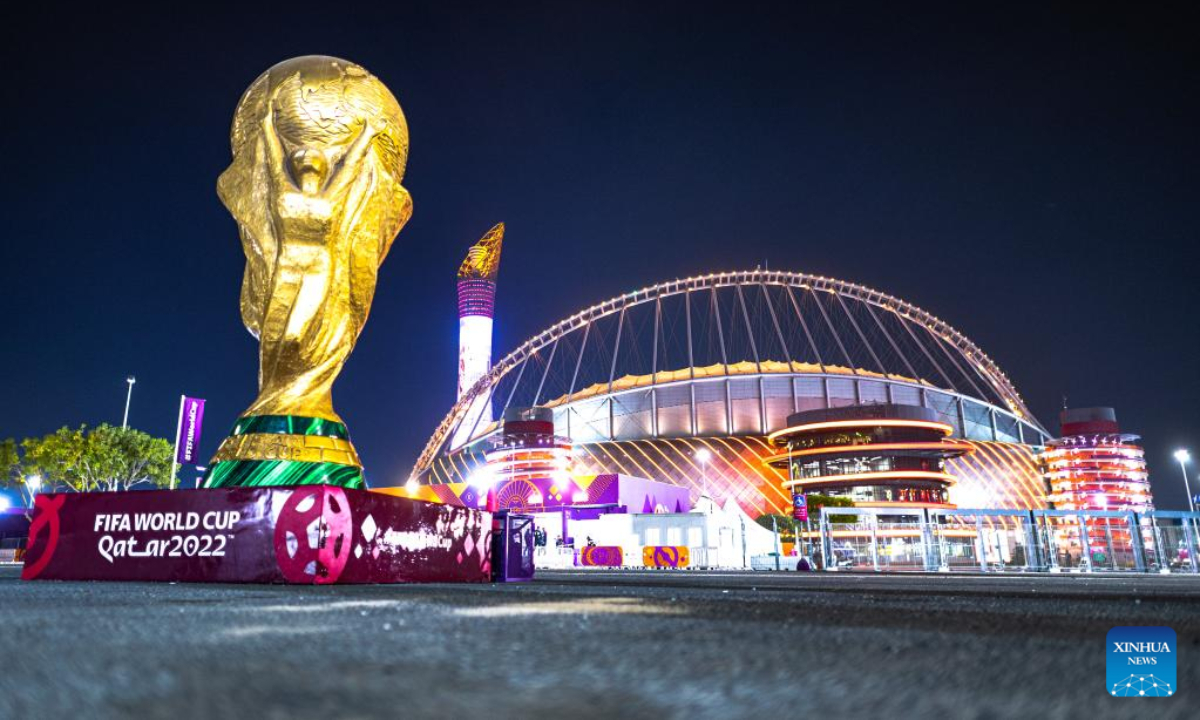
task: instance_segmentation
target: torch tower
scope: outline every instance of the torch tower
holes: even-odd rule
[[[489,230],[468,252],[458,271],[457,282],[459,327],[459,356],[457,397],[461,398],[490,369],[492,336],[497,276],[505,228],[502,222]],[[491,422],[491,411],[486,397],[480,397],[472,405],[456,433],[452,444],[457,447],[465,442],[476,428]]]

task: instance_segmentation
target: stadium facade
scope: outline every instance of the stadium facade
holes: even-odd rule
[[[958,479],[946,470],[946,461],[972,453],[974,448],[965,442],[946,439],[953,433],[953,427],[940,421],[931,409],[912,405],[871,404],[800,412],[789,417],[787,427],[768,436],[781,450],[766,460],[770,466],[787,471],[788,477],[783,486],[801,494],[815,493],[844,497],[859,507],[896,508],[950,508],[949,489]]]
[[[786,427],[788,416],[801,412],[873,404],[920,406],[946,427],[965,452],[945,459],[946,472],[956,480],[948,489],[950,503],[977,508],[1046,508],[1048,492],[1036,455],[1050,438],[1001,369],[972,342],[940,319],[896,297],[850,282],[800,273],[758,270],[712,274],[669,281],[620,295],[576,313],[531,338],[493,366],[464,391],[428,441],[409,481],[432,486],[471,482],[499,434],[498,418],[510,407],[547,407],[553,412],[554,432],[574,442],[573,472],[586,476],[613,473],[648,478],[687,487],[698,497],[705,488],[720,504],[732,498],[749,513],[788,512],[791,501],[786,468],[773,467],[768,460],[779,452],[767,436]]]

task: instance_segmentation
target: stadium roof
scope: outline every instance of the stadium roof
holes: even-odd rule
[[[510,406],[565,406],[587,398],[719,377],[842,376],[945,391],[990,405],[1044,432],[1006,375],[978,346],[943,320],[903,300],[871,288],[831,278],[792,272],[758,270],[712,274],[670,281],[625,293],[577,312],[526,341],[501,360],[456,403],[435,430],[413,470],[416,478],[455,437],[478,439],[493,429],[489,419],[478,416],[478,408],[492,406],[497,417]],[[470,433],[456,433],[463,423]]]

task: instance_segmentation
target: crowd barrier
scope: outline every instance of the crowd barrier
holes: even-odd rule
[[[671,568],[676,569],[689,567],[690,555],[689,548],[685,546],[644,546],[642,552],[643,566],[653,568]]]
[[[817,531],[808,536],[821,567],[826,570],[1014,572],[1111,572],[1200,573],[1200,513],[1169,511],[1107,511],[948,509],[823,508]]]
[[[579,549],[576,556],[576,565],[584,567],[621,567],[625,563],[621,546],[586,546]]]

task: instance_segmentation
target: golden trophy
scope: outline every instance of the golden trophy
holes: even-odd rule
[[[362,468],[345,426],[333,408],[331,389],[366,322],[376,285],[378,271],[394,239],[411,214],[411,197],[401,185],[408,153],[408,128],[399,104],[384,84],[355,63],[326,56],[305,56],[285,61],[264,72],[244,93],[236,109],[231,132],[233,161],[217,182],[218,196],[237,222],[246,261],[240,304],[243,323],[259,341],[259,394],[220,446],[207,471],[204,487],[322,484],[363,487]]]

